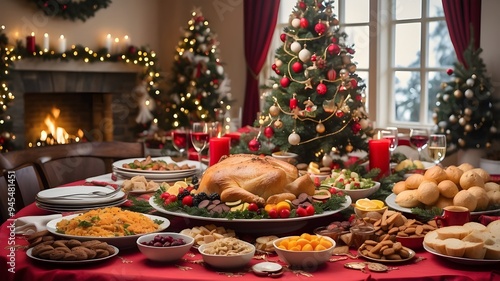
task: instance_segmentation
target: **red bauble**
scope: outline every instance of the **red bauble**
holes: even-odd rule
[[[296,73],[302,72],[303,70],[303,65],[302,63],[297,61],[298,62],[295,62],[292,66],[292,70]]]
[[[272,64],[272,70],[274,70],[275,71],[277,67],[276,64]]]
[[[448,75],[452,75],[454,71],[452,71],[454,70],[450,68],[446,70],[448,71],[446,72]]]
[[[346,48],[346,51],[350,54],[354,54],[355,52],[355,50],[351,48]]]
[[[319,35],[323,35],[326,30],[326,25],[324,23],[320,22],[315,25],[315,30],[318,34]]]
[[[314,62],[315,61],[317,60],[317,55],[316,54],[312,54],[310,60]]]
[[[351,87],[352,89],[356,89],[358,84],[357,80],[355,79],[351,79],[350,81]]]
[[[339,45],[335,44],[330,44],[328,47],[328,52],[332,55],[338,55],[340,53],[340,49]]]
[[[277,75],[281,75],[281,71],[277,68],[276,67],[275,72]]]
[[[337,117],[342,118],[344,116],[344,112],[340,110],[339,110],[335,113]]]
[[[361,129],[361,124],[358,122],[354,122],[351,127],[352,130],[354,134],[360,133],[359,132]]]
[[[283,32],[280,36],[280,40],[283,42],[287,41],[286,40],[286,34],[284,33]]]
[[[323,95],[326,94],[327,90],[327,88],[325,84],[321,83],[316,87],[316,90],[319,95]]]
[[[289,104],[289,106],[292,111],[294,109],[297,108],[298,102],[297,97],[296,99],[295,95],[290,99]]]
[[[250,151],[258,151],[260,148],[260,142],[255,138],[251,140],[250,140],[248,144],[248,149],[249,147]]]
[[[301,1],[300,3],[299,1],[299,9],[304,10],[302,11],[306,10],[307,6],[305,2]]]
[[[290,82],[290,79],[288,77],[284,76],[280,81],[281,86],[285,88],[289,86]]]
[[[331,40],[332,43],[337,43],[338,41],[339,40],[335,37],[332,37]]]
[[[333,69],[332,69],[328,71],[327,74],[327,79],[330,80],[335,80],[336,78],[336,71]]]
[[[301,28],[305,29],[308,28],[309,24],[309,21],[305,18],[301,18],[300,20],[300,24]]]
[[[274,132],[273,128],[268,126],[269,127],[265,127],[264,131],[264,135],[268,138],[269,138],[273,137],[274,133]]]

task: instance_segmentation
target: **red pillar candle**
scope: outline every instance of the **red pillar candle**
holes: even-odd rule
[[[28,52],[32,52],[31,53],[36,51],[35,44],[35,37],[34,33],[30,33],[32,34],[26,37],[26,48]]]
[[[228,137],[219,137],[217,138],[213,137],[215,138],[210,138],[209,145],[209,166],[213,166],[211,165],[218,163],[221,157],[225,155],[229,155],[231,139]]]
[[[386,139],[373,139],[369,141],[369,165],[370,169],[376,168],[380,168],[380,173],[375,179],[377,180],[384,176],[388,176],[390,171],[390,150],[389,152],[390,141]]]

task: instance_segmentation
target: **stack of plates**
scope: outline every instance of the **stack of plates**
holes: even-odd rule
[[[176,162],[169,157],[156,157],[151,159],[154,161],[162,160],[168,163],[174,163],[180,166],[187,164],[192,168],[180,170],[142,170],[136,169],[124,168],[123,165],[131,163],[136,160],[140,161],[144,159],[137,159],[136,158],[120,160],[113,163],[113,171],[118,177],[123,178],[131,178],[135,176],[144,176],[148,181],[163,182],[172,182],[185,179],[190,177],[196,174],[199,170],[200,166],[200,162],[197,161],[187,160]],[[202,164],[202,169],[206,168],[206,164]]]
[[[126,195],[122,190],[112,195],[108,196],[97,196],[90,193],[97,191],[109,193],[115,190],[111,187],[93,186],[72,186],[70,187],[65,187],[48,189],[41,191],[37,194],[35,202],[38,207],[42,209],[54,212],[65,212],[82,211],[113,206],[117,206],[123,204],[127,200]]]

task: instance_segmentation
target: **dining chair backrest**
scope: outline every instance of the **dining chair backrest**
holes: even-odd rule
[[[11,217],[11,212],[9,212],[9,203],[12,202],[11,204],[15,204],[15,198],[12,196],[16,194],[14,193],[9,193],[9,185],[8,185],[6,177],[4,175],[0,175],[0,224],[4,222],[10,217]],[[13,198],[14,199],[9,199],[9,198]],[[13,209],[10,210],[14,211]],[[14,207],[14,205],[11,206]]]

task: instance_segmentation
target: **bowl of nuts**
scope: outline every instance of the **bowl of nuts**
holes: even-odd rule
[[[173,262],[178,260],[183,257],[192,246],[194,242],[194,238],[182,234],[170,232],[165,232],[163,233],[154,233],[141,236],[137,239],[136,243],[141,253],[142,253],[150,260],[161,262]]]
[[[234,237],[225,237],[227,238],[222,238],[210,243],[202,244],[198,249],[205,263],[213,267],[221,269],[230,269],[242,267],[248,264],[254,256],[256,247],[254,245]]]

